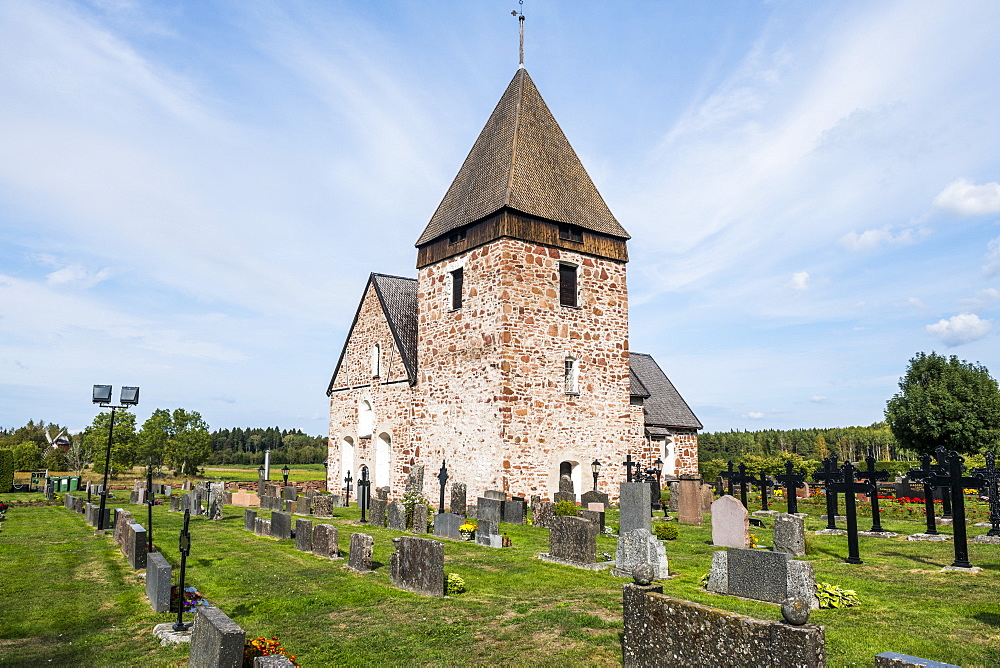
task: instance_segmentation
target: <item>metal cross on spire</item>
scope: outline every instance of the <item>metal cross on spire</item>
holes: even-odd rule
[[[524,20],[525,18],[523,14],[523,0],[519,0],[520,10],[512,10],[511,15],[517,17],[519,21],[519,34],[520,38],[519,43],[519,65],[522,69],[524,66]]]

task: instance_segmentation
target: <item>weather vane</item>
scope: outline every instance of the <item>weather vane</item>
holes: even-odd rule
[[[524,0],[519,0],[520,10],[511,10],[511,15],[517,17],[519,21],[520,38],[519,49],[519,64],[523,69],[524,63],[524,19],[523,8]]]

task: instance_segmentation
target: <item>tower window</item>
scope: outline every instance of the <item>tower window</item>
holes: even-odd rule
[[[380,377],[380,344],[373,344],[371,351],[371,369],[372,377]]]
[[[462,308],[463,294],[464,270],[461,267],[451,272],[452,280],[452,309],[455,310]]]
[[[571,357],[567,357],[564,361],[564,388],[565,393],[575,395],[579,394],[578,379],[578,373],[579,369],[577,360]]]
[[[452,232],[449,236],[449,244],[455,244],[465,240],[467,235],[467,229],[463,228]]]
[[[583,243],[583,229],[577,226],[566,224],[561,224],[559,230],[559,235],[560,239],[579,243]]]
[[[577,307],[577,267],[566,264],[559,264],[559,289],[560,303],[562,306]]]

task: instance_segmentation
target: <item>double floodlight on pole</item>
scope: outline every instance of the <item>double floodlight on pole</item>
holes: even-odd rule
[[[130,406],[138,405],[139,387],[125,386],[121,388],[120,405],[116,406],[111,404],[113,389],[111,385],[93,385],[92,401],[101,407],[111,409],[104,475],[98,519],[98,530],[106,529],[105,523],[106,517],[106,501],[108,493],[108,477],[110,465],[110,454],[113,438],[114,416],[116,409],[126,409]]]

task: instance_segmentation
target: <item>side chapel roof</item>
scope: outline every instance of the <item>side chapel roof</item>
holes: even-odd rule
[[[416,244],[418,247],[507,207],[526,214],[557,222],[573,224],[588,230],[624,239],[631,238],[611,212],[525,69],[519,68],[473,146],[458,173]]]
[[[399,350],[410,384],[416,381],[417,317],[417,279],[372,273],[366,286],[327,391],[327,395],[332,391],[364,302],[369,286],[373,286],[377,298],[383,310],[396,347]]]
[[[650,425],[702,429],[702,425],[666,375],[650,355],[640,353],[630,352],[630,376],[633,396],[643,396],[636,392],[635,379],[648,394],[643,403],[646,428]]]

